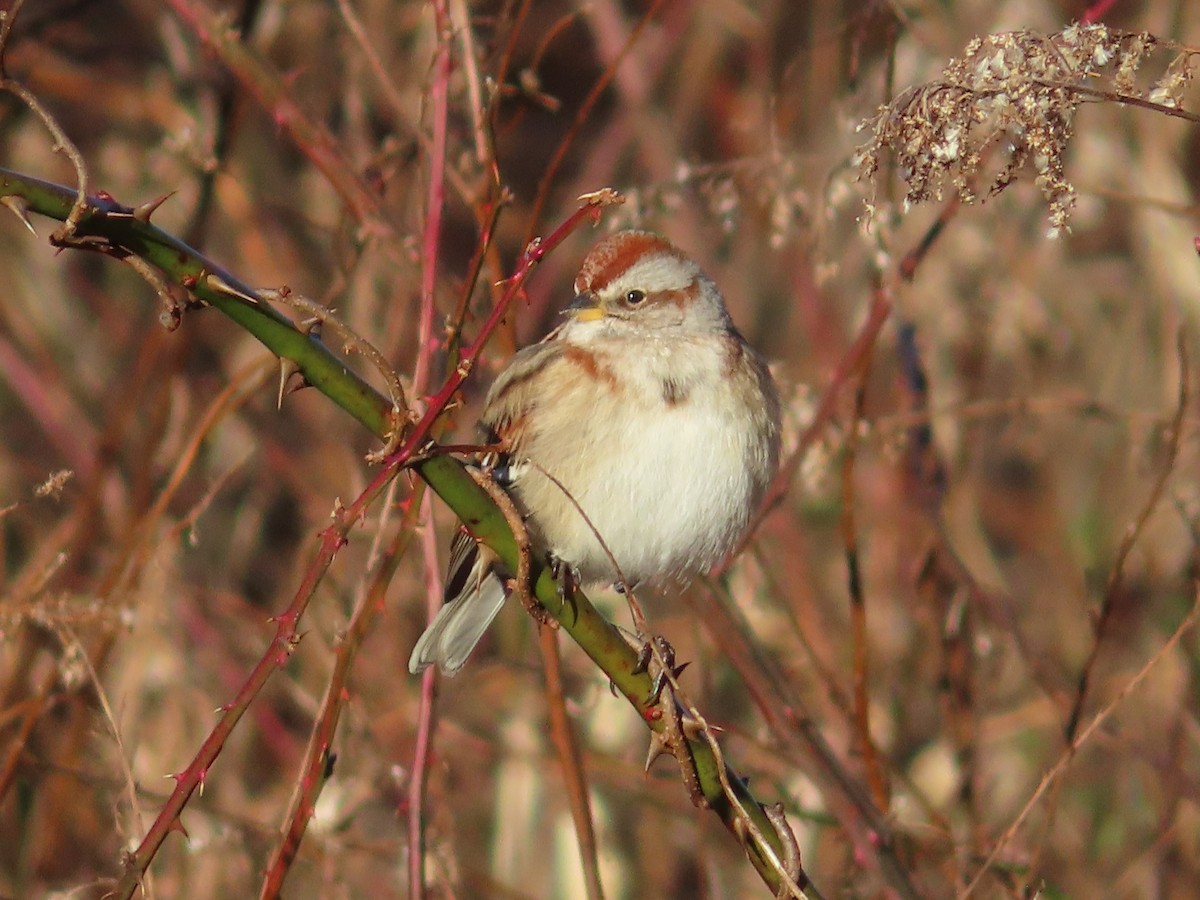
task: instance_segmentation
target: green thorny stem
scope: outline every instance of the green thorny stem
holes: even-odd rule
[[[429,432],[470,373],[481,349],[538,262],[585,220],[598,218],[602,207],[620,201],[615,192],[603,191],[581,198],[581,206],[545,239],[531,241],[505,286],[504,294],[474,341],[463,349],[460,363],[426,404],[425,412],[416,423],[396,423],[394,404],[332,353],[315,334],[307,333],[260,299],[257,291],[148,220],[156,203],[132,209],[106,196],[90,196],[69,240],[50,237],[55,245],[94,250],[121,259],[137,258],[162,274],[170,288],[186,291],[193,302],[214,307],[245,329],[276,355],[294,365],[305,380],[378,437],[389,440],[389,451],[375,480],[378,484],[404,466],[415,470],[459,518],[474,537],[495,551],[512,572],[518,570],[518,545],[501,511],[455,458],[437,452]],[[650,729],[659,734],[668,726],[658,697],[654,696],[652,672],[640,671],[637,652],[616,627],[603,618],[580,590],[564,602],[557,580],[544,560],[533,558],[530,573],[533,594],[630,703]],[[693,764],[696,783],[705,803],[745,845],[748,858],[772,891],[786,890],[790,879],[815,893],[802,871],[788,875],[784,861],[795,838],[780,835],[770,814],[747,788],[745,779],[720,758],[703,734],[685,736]],[[21,214],[33,212],[62,222],[70,215],[77,191],[0,167],[0,201]],[[138,858],[142,871],[151,860]],[[153,280],[161,295],[164,285]]]

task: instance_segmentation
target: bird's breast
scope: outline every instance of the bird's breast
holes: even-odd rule
[[[718,562],[737,542],[768,476],[763,436],[744,408],[745,401],[722,371],[722,359],[714,353],[685,367],[651,347],[639,358],[620,362],[590,348],[573,348],[564,353],[550,395],[539,402],[520,453],[530,461],[515,490],[539,542],[578,568],[588,581],[639,580],[698,572]],[[605,545],[622,571],[618,576],[607,556]]]

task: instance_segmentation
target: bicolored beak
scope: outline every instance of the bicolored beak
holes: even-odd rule
[[[564,313],[579,321],[596,321],[601,319],[605,316],[605,312],[600,304],[599,298],[592,292],[584,292],[577,295],[571,303],[565,308]]]

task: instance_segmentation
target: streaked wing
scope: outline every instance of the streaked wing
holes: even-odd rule
[[[465,593],[470,587],[474,587],[471,578],[472,572],[479,555],[479,545],[466,530],[460,527],[451,544],[447,566],[447,574],[443,592],[444,602],[448,603]]]

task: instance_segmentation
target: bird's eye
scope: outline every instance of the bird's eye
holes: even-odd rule
[[[627,292],[624,298],[626,305],[631,306],[635,306],[643,302],[646,298],[645,292],[641,290],[632,290]]]

